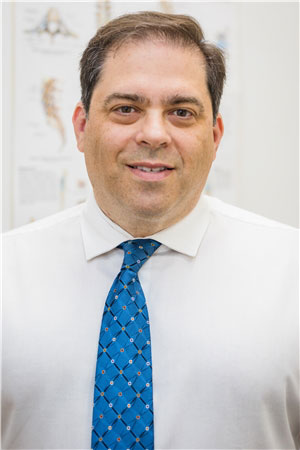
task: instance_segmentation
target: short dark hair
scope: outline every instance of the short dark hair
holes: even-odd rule
[[[215,122],[219,107],[226,75],[225,63],[225,59],[223,51],[215,45],[204,40],[204,34],[198,22],[193,18],[187,15],[171,14],[149,11],[123,15],[117,18],[112,20],[105,25],[98,29],[95,35],[89,42],[82,56],[80,64],[81,98],[84,108],[88,115],[92,94],[95,86],[100,79],[105,60],[109,51],[114,49],[126,42],[135,41],[143,41],[150,38],[155,39],[162,39],[168,42],[172,42],[185,47],[194,47],[198,48],[204,57],[206,68],[206,81],[212,104],[213,118]]]

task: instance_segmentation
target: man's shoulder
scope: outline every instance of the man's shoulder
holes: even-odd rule
[[[51,279],[58,277],[59,271],[66,273],[75,269],[85,260],[81,228],[81,212],[84,205],[78,205],[60,212],[4,233],[2,240],[3,266],[3,278],[8,289],[14,289],[15,280],[18,279],[18,286],[24,286],[34,279],[37,286],[41,283],[50,283]]]
[[[209,206],[211,214],[217,219],[236,225],[235,227],[253,229],[269,232],[269,231],[276,232],[277,229],[279,232],[296,234],[300,231],[297,228],[263,216],[225,202],[215,197],[205,195],[205,199]]]
[[[220,200],[206,196],[206,200],[209,204],[210,216],[210,225],[207,236],[208,241],[213,249],[216,249],[217,254],[224,255],[228,258],[228,264],[233,261],[238,263],[234,270],[239,271],[249,270],[252,274],[260,272],[265,273],[284,273],[289,277],[297,278],[296,273],[299,261],[299,230],[293,227],[248,211],[226,203]]]
[[[298,259],[299,235],[299,229],[265,217],[227,203],[213,197],[206,196],[206,200],[209,204],[211,220],[210,235],[213,236],[214,242],[218,244],[221,248],[223,244],[226,248],[230,248],[232,253],[248,255],[273,255],[274,258],[288,258],[292,257]]]
[[[78,226],[81,213],[84,206],[84,202],[73,207],[68,208],[60,212],[56,213],[22,226],[13,229],[4,233],[3,234],[3,242],[6,243],[12,242],[18,240],[24,240],[36,237],[46,237],[62,234],[66,232],[71,232],[71,229]]]

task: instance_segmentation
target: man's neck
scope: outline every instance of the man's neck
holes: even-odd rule
[[[113,222],[132,236],[136,238],[143,238],[154,234],[168,227],[174,223],[176,223],[176,220],[172,223],[162,220],[151,220],[139,217],[139,218],[136,217],[134,221],[128,220],[128,216],[126,217],[117,214],[113,215],[108,211],[102,208],[98,205],[103,213]]]
[[[190,205],[187,204],[185,209],[179,213],[171,215],[166,213],[159,215],[155,215],[151,214],[147,215],[143,215],[136,213],[134,215],[130,212],[119,209],[112,210],[111,208],[107,208],[97,200],[96,196],[95,196],[98,206],[105,215],[113,222],[131,235],[136,238],[142,238],[153,235],[173,225],[183,219],[196,205],[197,201]]]

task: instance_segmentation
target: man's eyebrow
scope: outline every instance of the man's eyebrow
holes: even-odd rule
[[[114,100],[126,100],[138,103],[140,103],[145,104],[150,102],[145,97],[137,94],[123,93],[116,92],[107,96],[104,101],[104,106],[106,106],[111,102]]]
[[[126,100],[137,103],[145,104],[149,104],[150,100],[143,96],[138,94],[116,92],[107,96],[104,101],[104,107],[108,106],[108,104],[114,100]],[[176,94],[176,95],[169,96],[164,99],[163,102],[164,105],[170,105],[172,106],[184,103],[188,103],[193,104],[199,107],[200,112],[204,112],[204,106],[202,102],[196,97]]]
[[[193,104],[199,107],[200,111],[200,112],[204,112],[204,106],[202,102],[196,97],[192,96],[179,95],[175,95],[173,96],[167,97],[164,102],[165,104],[170,105],[176,105],[184,103],[188,103]]]

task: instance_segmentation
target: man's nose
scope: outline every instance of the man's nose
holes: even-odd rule
[[[156,111],[152,111],[151,113],[146,113],[144,117],[140,120],[139,125],[140,127],[137,133],[136,138],[138,145],[144,146],[148,147],[152,149],[157,149],[162,147],[166,147],[170,144],[171,140],[169,125],[166,120],[160,112]]]

